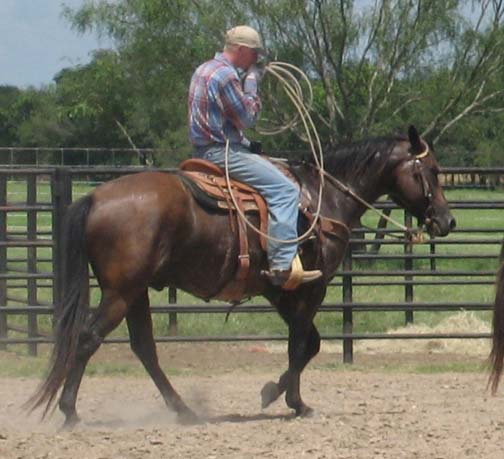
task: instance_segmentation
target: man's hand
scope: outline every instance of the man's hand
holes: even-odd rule
[[[254,64],[249,68],[245,77],[244,84],[244,92],[249,93],[256,94],[258,89],[258,85],[264,76],[265,72],[266,72],[264,64]]]
[[[249,149],[251,153],[257,154],[261,155],[263,151],[262,149],[262,145],[260,141],[251,141],[250,144]]]
[[[265,64],[261,62],[262,63],[258,63],[251,65],[247,72],[247,76],[251,74],[253,74],[259,84],[260,80],[261,81],[264,76],[266,72],[266,68]]]

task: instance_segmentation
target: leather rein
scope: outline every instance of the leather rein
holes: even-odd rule
[[[391,234],[389,236],[399,239],[407,240],[414,243],[419,242],[423,242],[423,229],[420,230],[405,226],[393,218],[381,211],[358,195],[349,187],[324,170],[323,173],[324,177],[341,191],[362,205],[378,214],[382,218],[391,223],[406,233],[406,237],[398,236]],[[431,186],[425,175],[422,159],[426,157],[430,152],[428,144],[425,142],[425,149],[420,153],[415,155],[413,161],[413,166],[415,171],[420,177],[423,196],[429,201],[429,205],[427,209],[430,208],[433,198]],[[332,223],[344,226],[350,234],[350,229],[342,222],[320,215],[320,220],[326,220]],[[311,166],[318,170],[317,166]]]

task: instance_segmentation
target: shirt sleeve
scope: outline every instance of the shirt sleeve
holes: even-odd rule
[[[237,78],[233,78],[222,83],[221,88],[221,99],[224,112],[227,118],[239,129],[249,128],[255,125],[259,113],[261,108],[261,102],[257,92],[244,92],[241,86],[241,81]]]

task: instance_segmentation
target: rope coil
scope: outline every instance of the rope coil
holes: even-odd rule
[[[300,74],[302,79],[307,82],[309,90],[309,107],[313,100],[313,92],[311,84],[305,73],[300,69],[290,64],[281,62],[271,62],[266,67],[266,71],[276,77],[280,82],[285,92],[297,110],[297,115],[292,121],[279,130],[265,131],[258,131],[264,135],[274,135],[284,131],[293,127],[301,120],[308,136],[308,140],[315,163],[318,168],[320,176],[319,190],[316,210],[313,221],[309,228],[299,237],[287,240],[275,238],[263,232],[252,224],[245,215],[239,208],[231,188],[228,163],[229,149],[229,138],[226,142],[225,155],[225,170],[227,187],[232,200],[238,214],[245,224],[255,232],[268,240],[279,243],[287,244],[298,243],[308,238],[315,228],[319,220],[322,203],[322,196],[324,185],[324,171],[322,145],[315,125],[309,112],[300,83],[289,69],[294,70]]]
[[[383,218],[408,234],[409,239],[413,242],[423,242],[422,233],[409,228],[385,214],[359,196],[340,181],[325,171],[322,147],[319,135],[310,113],[313,101],[313,89],[307,75],[300,69],[294,65],[283,62],[272,62],[267,64],[265,70],[279,80],[286,94],[293,104],[297,111],[293,119],[282,127],[274,129],[258,129],[259,133],[265,135],[275,135],[297,126],[301,121],[306,132],[308,141],[320,178],[317,206],[313,221],[309,228],[299,237],[286,240],[275,238],[263,232],[252,224],[238,206],[231,187],[228,164],[229,148],[229,138],[226,142],[225,155],[225,174],[228,191],[237,212],[246,225],[259,235],[274,242],[287,244],[298,243],[308,238],[316,226],[321,216],[322,196],[326,178],[342,191],[367,208],[375,212]],[[302,86],[292,71],[296,72],[307,84],[309,95],[307,102],[305,102]]]

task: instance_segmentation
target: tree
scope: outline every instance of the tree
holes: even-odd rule
[[[26,110],[21,121],[17,123],[17,142],[19,146],[40,146],[55,147],[72,145],[73,131],[71,123],[66,120],[62,119],[58,116],[59,108],[57,105],[54,85],[40,90],[31,89],[23,91],[19,101],[18,105],[22,112]]]
[[[0,88],[0,146],[6,146],[13,145],[16,141],[17,137],[16,130],[16,121],[13,107],[21,91],[17,87],[8,85],[2,85]]]
[[[361,11],[357,10],[355,2],[348,0],[327,1],[321,0],[242,2],[243,7],[250,6],[250,10],[274,49],[282,50],[288,48],[298,51],[298,63],[323,87],[315,111],[325,131],[325,136],[333,143],[381,132],[393,125],[403,123],[408,109],[414,115],[419,107],[431,104],[427,117],[422,120],[426,127],[424,134],[431,134],[435,143],[456,123],[469,116],[500,111],[504,106],[501,89],[491,83],[502,70],[504,63],[502,26],[503,2],[495,0],[469,1],[446,1],[376,0]],[[425,82],[432,80],[438,84],[436,94],[424,93]],[[467,10],[472,4],[475,20],[469,21]]]
[[[95,52],[90,63],[85,65],[63,70],[55,77],[56,85],[56,95],[59,108],[59,116],[61,120],[67,120],[72,123],[74,131],[73,141],[78,145],[110,147],[129,146],[127,138],[123,135],[118,125],[126,122],[127,113],[132,104],[126,75],[119,55],[113,51],[100,50]]]
[[[104,0],[87,4],[76,10],[65,8],[65,14],[79,32],[93,30],[111,37],[114,41],[127,82],[131,104],[128,110],[128,125],[133,137],[138,136],[142,141],[141,146],[155,146],[179,151],[175,161],[187,156],[189,152],[186,127],[187,113],[186,99],[189,79],[196,65],[209,58],[220,44],[221,35],[212,32],[223,27],[224,14],[216,14],[210,2],[174,1],[152,0],[148,1],[138,0],[114,2]]]
[[[135,88],[135,123],[150,131],[152,142],[157,145],[182,146],[185,99],[189,78],[196,65],[207,58],[222,45],[222,32],[236,23],[249,23],[258,28],[266,40],[271,56],[294,63],[306,71],[317,87],[314,110],[326,142],[335,143],[385,131],[404,122],[405,114],[413,114],[412,123],[418,110],[424,114],[421,121],[436,142],[452,127],[466,117],[501,110],[503,106],[501,90],[491,83],[503,68],[502,0],[420,0],[378,0],[366,2],[361,10],[353,0],[224,0],[220,2],[180,0],[167,2],[162,0],[98,0],[76,10],[66,9],[66,16],[78,31],[94,30],[112,37]],[[425,91],[425,82],[431,80],[437,85],[435,95]],[[275,108],[286,104],[271,104],[267,112],[279,117]]]

